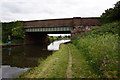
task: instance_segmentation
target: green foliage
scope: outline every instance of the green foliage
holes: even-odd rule
[[[59,40],[55,37],[51,36],[51,38],[49,35],[48,40],[48,44],[49,44],[55,41],[55,40]]]
[[[111,22],[120,20],[120,1],[118,1],[115,5],[115,6],[116,7],[105,10],[105,14],[104,12],[101,16],[101,22],[104,23],[110,23]]]
[[[114,34],[119,34],[120,26],[120,21],[115,21],[117,22],[108,23],[101,26],[99,27],[101,28],[95,28],[90,32],[86,33],[90,35],[95,34],[101,35],[109,33]],[[96,36],[98,35],[93,35]]]
[[[86,58],[86,60],[88,63],[94,70],[97,74],[99,76],[105,78],[103,77],[108,78],[118,78],[119,70],[118,66],[119,64],[119,50],[118,46],[120,42],[119,40],[120,36],[117,34],[119,33],[118,28],[120,27],[119,24],[118,26],[119,22],[112,22],[114,23],[106,24],[98,28],[94,29],[94,30],[83,35],[77,37],[73,39],[72,43],[78,48],[82,55],[84,55]]]
[[[23,26],[21,22],[17,21],[16,22],[2,23],[2,42],[6,42],[7,38],[8,40],[8,36],[9,34],[12,38],[12,40],[17,39],[23,39],[24,38],[23,33]]]
[[[19,26],[12,29],[12,35],[15,39],[19,38],[24,39],[24,32],[23,34],[24,31],[22,26]]]

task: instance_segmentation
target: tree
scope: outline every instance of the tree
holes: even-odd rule
[[[120,1],[119,1],[115,4],[115,8],[120,8]]]
[[[22,26],[19,26],[12,29],[12,35],[14,39],[24,39],[24,32],[23,34],[24,31]]]
[[[101,23],[110,23],[111,22],[120,20],[120,1],[119,1],[115,4],[114,8],[111,8],[104,11],[106,12],[102,14],[101,17]]]
[[[3,22],[2,25],[2,42],[6,42],[7,38],[8,40],[8,35],[12,36],[12,33],[13,34],[15,33],[12,32],[12,28],[13,29],[17,27],[21,27],[20,26],[22,27],[23,26],[21,22],[17,21],[13,22]],[[14,37],[14,35],[13,36]]]

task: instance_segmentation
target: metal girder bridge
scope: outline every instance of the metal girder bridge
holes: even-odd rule
[[[29,28],[25,28],[25,32],[53,32],[66,31],[72,31],[73,29],[73,27],[33,27]]]

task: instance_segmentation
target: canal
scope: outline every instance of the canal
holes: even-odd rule
[[[19,46],[13,47],[3,48],[2,51],[2,78],[13,78],[20,74],[21,73],[26,71],[30,69],[31,68],[36,67],[38,64],[38,60],[42,60],[41,61],[46,59],[49,55],[52,55],[52,51],[55,50],[55,51],[59,50],[59,46],[61,43],[65,43],[71,41],[69,40],[58,40],[60,41],[55,41],[49,45],[48,46],[46,50],[43,46],[44,45],[40,46],[42,45],[29,45]]]

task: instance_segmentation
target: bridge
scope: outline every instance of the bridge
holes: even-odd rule
[[[72,18],[68,18],[58,19],[54,19],[40,20],[26,21],[22,21],[25,31],[25,35],[26,39],[25,40],[25,44],[47,44],[47,34],[61,34],[70,33],[71,35],[71,37],[73,37],[79,34],[89,31],[93,28],[98,27],[100,26],[99,17],[88,17],[84,18],[78,17],[74,17]]]

